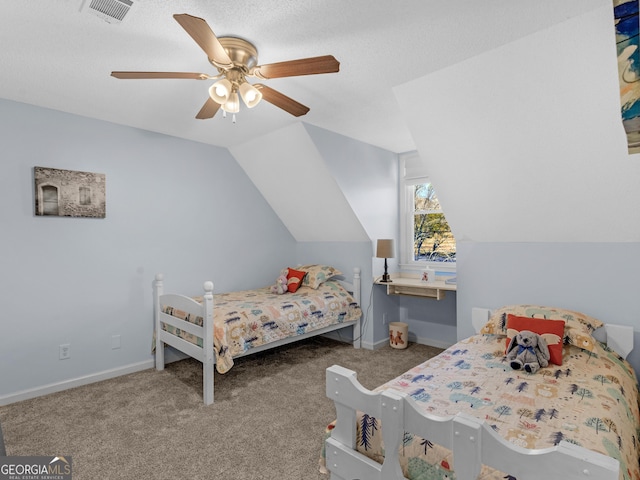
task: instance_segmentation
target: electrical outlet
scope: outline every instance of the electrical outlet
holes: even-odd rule
[[[119,335],[112,335],[111,340],[111,348],[114,349],[119,349],[121,346],[121,336]]]
[[[62,344],[60,345],[59,346],[59,358],[60,360],[69,359],[71,356],[70,344]]]

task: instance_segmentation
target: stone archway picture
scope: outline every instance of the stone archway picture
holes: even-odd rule
[[[105,174],[66,170],[45,167],[34,167],[35,191],[35,215],[41,216],[87,217],[106,218],[106,179]]]

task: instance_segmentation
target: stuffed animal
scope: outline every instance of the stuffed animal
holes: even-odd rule
[[[535,373],[542,367],[547,367],[550,357],[547,343],[542,336],[527,330],[522,330],[511,341],[509,345],[506,357],[509,362],[512,369],[516,370],[523,369],[530,373]]]
[[[286,293],[288,290],[288,283],[287,274],[288,270],[286,269],[281,272],[276,281],[275,285],[272,285],[270,289],[271,293],[278,294],[278,295]]]

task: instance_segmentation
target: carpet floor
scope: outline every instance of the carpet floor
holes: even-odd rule
[[[209,407],[202,404],[202,367],[198,361],[187,359],[169,364],[162,373],[152,369],[0,407],[0,422],[4,431],[7,456],[43,455],[69,455],[73,460],[73,480],[121,479],[296,480],[328,480],[328,476],[319,473],[318,464],[326,425],[336,417],[334,405],[325,395],[325,369],[334,363],[356,371],[360,382],[367,388],[374,388],[440,352],[438,348],[411,343],[404,351],[386,347],[376,350],[354,349],[349,345],[325,338],[312,339],[236,360],[235,366],[225,375],[215,374],[215,403]]]

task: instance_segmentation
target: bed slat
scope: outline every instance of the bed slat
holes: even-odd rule
[[[196,336],[200,338],[204,338],[205,333],[203,327],[197,325],[185,320],[180,319],[171,315],[164,313],[160,313],[160,322],[163,324],[169,325],[189,333]]]
[[[177,349],[202,362],[204,359],[203,349],[200,347],[190,342],[165,331],[161,331],[159,338],[160,341]]]
[[[382,479],[381,472],[382,465],[354,450],[347,448],[335,438],[331,437],[326,440],[326,464],[329,471],[331,480],[359,479],[376,480]],[[405,477],[398,477],[402,479]]]

